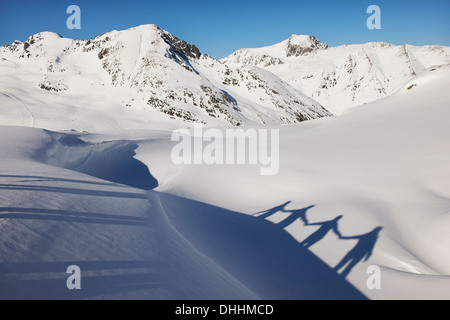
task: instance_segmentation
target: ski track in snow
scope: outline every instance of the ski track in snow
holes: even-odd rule
[[[10,93],[1,93],[12,100],[15,107],[20,113],[22,117],[22,125],[25,126],[31,127],[35,127],[35,121],[33,116],[29,109],[26,105],[21,99],[14,95]]]

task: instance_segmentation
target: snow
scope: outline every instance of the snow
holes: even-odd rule
[[[343,298],[364,299],[363,295],[335,274],[319,259],[309,252],[298,247],[296,241],[287,234],[270,223],[213,206],[152,191],[147,192],[119,184],[97,179],[79,172],[48,165],[60,154],[64,161],[68,146],[80,148],[72,134],[65,134],[62,147],[57,134],[41,130],[18,127],[0,127],[1,134],[11,139],[1,141],[1,214],[0,226],[2,238],[0,269],[0,298],[5,299],[220,299]],[[81,291],[70,291],[65,287],[67,276],[65,269],[71,265],[79,266],[82,273]],[[287,277],[280,277],[278,261],[284,261],[282,268]],[[286,251],[278,251],[276,261],[273,256],[279,246],[287,247]],[[331,284],[333,289],[323,293],[323,286]],[[292,249],[299,256],[292,260]],[[244,256],[248,257],[243,264],[239,262]],[[281,287],[275,292],[273,287]]]
[[[348,108],[338,117],[327,117],[285,126],[271,104],[278,99],[297,99],[313,110],[320,110],[319,105],[298,90],[288,80],[268,72],[279,67],[236,67],[206,58],[191,61],[201,78],[174,62],[164,64],[171,67],[168,77],[171,86],[178,80],[193,91],[201,82],[215,92],[228,91],[219,74],[254,76],[278,93],[268,96],[259,89],[249,89],[241,82],[230,93],[238,102],[243,119],[250,119],[264,110],[267,129],[280,129],[280,172],[273,176],[261,176],[259,165],[174,165],[170,157],[174,144],[171,140],[172,130],[193,125],[180,119],[175,120],[155,109],[124,108],[121,100],[135,97],[128,87],[112,85],[110,76],[98,61],[98,51],[60,53],[67,47],[77,47],[77,40],[67,40],[49,32],[37,35],[46,45],[33,47],[32,55],[43,54],[59,61],[46,76],[53,86],[59,82],[64,90],[57,92],[43,90],[36,85],[43,80],[40,68],[47,68],[47,60],[16,58],[17,51],[2,51],[0,63],[0,237],[0,299],[414,299],[450,299],[449,205],[450,197],[449,90],[450,72],[444,48],[400,48],[385,44],[361,45],[356,53],[353,46],[318,50],[310,56],[291,59],[312,59],[309,68],[315,68],[312,57],[322,55],[320,68],[333,68],[334,62],[324,57],[331,51],[348,51],[354,57],[375,63],[366,88],[373,88],[374,82],[404,71],[403,67],[393,70],[383,62],[399,54],[407,54],[417,75],[405,73],[392,85],[390,94],[374,102]],[[150,41],[161,41],[158,27],[149,25],[135,28],[129,33],[115,31],[96,38],[99,43],[109,36],[112,47],[125,42],[141,49],[118,56],[125,80],[129,76],[140,79],[138,60],[149,56],[164,62],[167,45],[145,47]],[[81,291],[68,291],[66,268],[77,264],[82,271]],[[367,287],[368,267],[374,265],[381,269],[381,290],[372,290]],[[349,254],[357,263],[345,277],[333,269]],[[351,69],[358,73],[368,72],[367,65],[356,63]],[[211,121],[220,130],[230,129],[229,122]],[[262,121],[247,121],[244,128],[261,128]],[[442,58],[443,65],[430,66],[436,53]],[[311,38],[292,36],[299,44]],[[160,72],[166,68],[155,67],[148,72]],[[262,98],[275,100],[256,104]]]
[[[165,192],[249,214],[272,208],[288,201],[287,211],[315,206],[306,213],[311,223],[331,220],[340,215],[344,216],[338,227],[345,236],[362,235],[378,227],[383,227],[370,260],[355,267],[348,277],[349,281],[368,297],[375,299],[448,299],[450,257],[448,249],[450,243],[448,234],[449,176],[448,164],[450,153],[448,141],[449,129],[446,120],[449,114],[448,104],[450,97],[445,87],[450,79],[450,68],[447,66],[428,70],[411,81],[418,85],[409,91],[410,82],[392,96],[367,105],[355,108],[338,118],[316,120],[300,125],[281,127],[280,174],[273,177],[260,177],[255,167],[197,166],[170,169],[168,159],[163,156],[170,148],[170,143],[143,143],[137,151],[137,158],[151,166],[153,174],[161,181],[157,191]],[[311,247],[311,251],[333,268],[357,242],[340,240],[330,233],[322,241]],[[276,224],[280,223],[299,243],[318,229],[305,227],[302,222],[281,211],[266,218]],[[366,285],[367,275],[366,270],[369,265],[379,265],[382,271],[382,290],[369,290]]]
[[[203,54],[200,58],[189,58],[182,52],[174,36],[154,25],[145,25],[121,31],[113,31],[86,41],[67,39],[53,33],[45,32],[30,37],[26,42],[0,48],[0,71],[3,76],[0,81],[1,105],[0,110],[5,116],[0,119],[0,125],[23,125],[56,130],[67,130],[65,117],[70,116],[70,129],[92,132],[110,131],[116,129],[156,129],[186,127],[198,122],[214,125],[263,124],[272,123],[277,124],[299,122],[299,113],[307,120],[332,115],[319,104],[274,75],[255,68],[240,67],[231,68]],[[22,117],[15,117],[20,112]]]
[[[0,298],[5,299],[77,299],[81,298],[126,299],[223,299],[227,298],[252,299],[257,297],[226,271],[202,254],[171,226],[160,204],[159,195],[101,180],[69,170],[62,169],[39,162],[46,159],[45,151],[51,144],[50,136],[41,130],[10,127],[1,127],[1,135],[9,139],[1,141],[1,221],[0,225],[2,238],[0,267],[1,273]],[[67,267],[74,264],[80,266],[82,273],[82,290],[77,293],[66,289]]]
[[[294,36],[280,43],[268,47],[249,49],[242,49],[237,51],[221,61],[229,65],[252,65],[268,70],[295,88],[321,104],[334,115],[340,115],[352,107],[375,101],[393,93],[407,81],[423,71],[431,67],[450,63],[450,48],[441,46],[425,46],[421,47],[409,45],[395,46],[385,43],[372,43],[331,47],[327,47],[316,39],[318,45],[314,46],[310,36]],[[290,56],[286,53],[290,43],[299,45],[306,48],[314,48],[312,52],[296,56]]]

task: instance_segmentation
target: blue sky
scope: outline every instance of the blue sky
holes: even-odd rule
[[[106,1],[102,0],[0,0],[0,45],[10,44],[15,40],[25,41],[30,35],[43,31],[56,32],[67,38],[87,39],[112,30],[121,30],[143,24],[155,24],[180,38],[197,45],[202,52],[207,53],[216,58],[222,58],[240,48],[265,46],[280,42],[293,34],[311,34],[331,46],[378,41],[390,42],[397,45],[406,43],[417,45],[437,44],[450,46],[450,0],[429,0],[425,1],[409,0],[320,0],[298,1],[279,0],[275,1],[235,0],[222,1],[186,0],[155,1],[151,0]],[[365,10],[371,5],[377,5],[381,8],[382,30],[369,30],[365,24],[369,16]],[[69,16],[66,12],[67,7],[74,4],[81,8],[81,30],[69,30],[66,26],[66,21]]]

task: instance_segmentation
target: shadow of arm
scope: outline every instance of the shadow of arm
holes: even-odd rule
[[[360,236],[352,236],[350,237],[346,236],[342,236],[342,234],[339,238],[342,240],[359,240],[360,238]]]

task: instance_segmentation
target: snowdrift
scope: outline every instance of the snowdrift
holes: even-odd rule
[[[2,244],[0,248],[0,299],[309,299],[318,298],[341,299],[366,299],[363,295],[309,251],[300,248],[294,239],[270,222],[194,201],[152,191],[147,192],[124,185],[94,178],[76,171],[97,167],[93,174],[104,172],[103,163],[116,157],[121,170],[133,174],[136,164],[121,157],[129,152],[125,146],[132,146],[133,142],[105,143],[98,145],[84,142],[74,134],[66,134],[16,127],[0,127],[1,134],[10,138],[1,142],[0,190],[2,195],[0,207],[0,225]],[[81,291],[68,291],[66,269],[72,265],[79,266],[82,272]],[[124,154],[111,153],[116,148],[127,150]],[[74,169],[58,168],[56,164]]]

